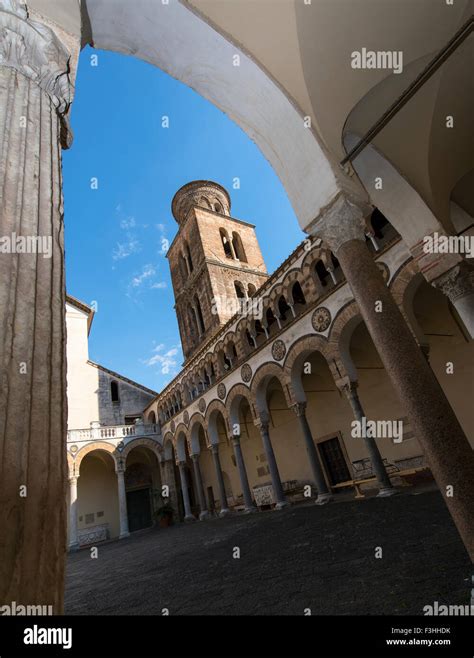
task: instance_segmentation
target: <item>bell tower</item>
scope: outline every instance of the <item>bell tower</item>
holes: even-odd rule
[[[166,255],[169,261],[177,315],[184,355],[187,359],[240,309],[241,301],[251,297],[268,277],[253,224],[231,217],[231,201],[228,192],[220,185],[211,181],[193,181],[179,189],[172,200],[172,214],[180,227]]]

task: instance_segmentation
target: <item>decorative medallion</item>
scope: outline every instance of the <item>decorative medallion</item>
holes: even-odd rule
[[[221,400],[225,398],[226,394],[226,388],[224,384],[222,383],[220,383],[217,388],[217,392],[218,396]]]
[[[330,325],[331,321],[331,316],[330,312],[327,308],[323,307],[318,307],[314,312],[312,316],[312,325],[316,332],[323,332],[327,330]]]
[[[183,420],[186,426],[189,424],[189,414],[187,410],[185,410],[183,416]]]
[[[202,397],[198,405],[199,410],[203,415],[206,409],[206,403],[204,399]]]
[[[241,371],[241,377],[244,382],[248,383],[251,379],[253,374],[252,369],[250,365],[246,363],[242,366]]]
[[[69,449],[72,454],[75,454],[78,450],[78,449],[77,445],[71,445]]]
[[[381,261],[377,261],[376,264],[378,269],[381,271],[384,282],[387,284],[389,280],[390,276],[390,271],[387,265]]]
[[[120,441],[117,445],[117,449],[120,453],[121,452],[124,450],[125,445],[123,441]]]
[[[170,425],[171,431],[172,432],[176,431],[175,430],[175,422],[176,421],[172,420]]]
[[[283,359],[286,353],[286,348],[285,343],[281,340],[277,340],[273,343],[272,348],[272,355],[275,360],[279,361]]]

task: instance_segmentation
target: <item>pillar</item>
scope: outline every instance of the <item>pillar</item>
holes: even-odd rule
[[[79,549],[78,532],[78,521],[77,498],[77,476],[69,477],[69,486],[70,490],[69,503],[69,550],[72,551]]]
[[[191,510],[188,488],[188,484],[186,470],[186,461],[179,461],[178,466],[180,474],[181,486],[185,514],[184,521],[187,522],[192,522],[196,520]]]
[[[310,464],[318,495],[316,500],[316,504],[324,504],[328,502],[332,499],[332,495],[329,490],[326,482],[312,434],[306,415],[306,402],[301,402],[293,405],[292,408],[298,418],[303,435]]]
[[[474,558],[474,460],[473,453],[456,416],[451,408],[441,387],[415,340],[381,275],[365,243],[362,212],[355,204],[340,196],[326,212],[323,218],[315,226],[315,233],[326,241],[338,259],[371,336],[388,375],[409,419],[415,435],[421,444],[427,461],[470,556]]]
[[[199,454],[192,454],[191,458],[193,465],[197,491],[198,495],[200,508],[200,512],[199,519],[202,520],[209,518],[210,515],[207,506],[204,491],[201,471],[199,461]]]
[[[175,478],[174,463],[173,459],[169,459],[162,462],[163,484],[167,484],[169,491],[169,498],[170,504],[174,511],[175,519],[179,519],[179,505],[178,496]]]
[[[62,614],[67,531],[66,396],[65,327],[65,301],[61,148],[71,144],[66,119],[73,91],[68,72],[75,69],[70,53],[60,40],[61,29],[31,19],[24,4],[13,0],[0,0],[0,209],[2,246],[9,250],[0,254],[0,526],[1,530],[0,569],[0,601],[28,605],[52,605],[55,614]],[[73,45],[74,39],[70,34],[68,44]]]
[[[236,435],[232,435],[231,438],[233,445],[235,457],[240,479],[244,501],[245,509],[245,513],[251,513],[257,511],[252,499],[244,460],[240,443],[240,436]]]
[[[228,505],[224,482],[223,477],[220,460],[219,453],[219,444],[215,444],[211,446],[211,450],[217,477],[221,507],[220,511],[219,516],[223,516],[227,515],[230,511]]]
[[[364,440],[372,467],[377,479],[379,490],[378,496],[382,497],[393,495],[396,491],[391,482],[387,472],[381,455],[374,437],[364,436]],[[341,387],[351,406],[355,420],[361,422],[365,416],[357,391],[357,382],[353,381]]]
[[[116,470],[117,476],[118,491],[119,513],[120,532],[119,536],[120,540],[129,536],[128,517],[126,495],[124,475],[125,468],[124,465],[119,465]]]
[[[261,415],[255,422],[255,425],[259,428],[263,445],[270,471],[275,502],[276,502],[275,508],[279,510],[289,505],[284,494],[277,464],[270,438],[269,431],[269,423],[268,419]]]

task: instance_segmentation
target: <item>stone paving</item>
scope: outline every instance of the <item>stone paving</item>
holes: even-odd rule
[[[313,615],[336,614],[422,614],[422,606],[433,603],[464,604],[469,603],[471,564],[439,493],[435,491],[420,493],[411,490],[387,499],[373,498],[318,507],[313,504],[301,505],[281,511],[230,517],[142,532],[127,539],[99,546],[99,559],[91,559],[89,548],[69,556],[65,608],[67,614],[159,614],[166,607],[171,615],[240,615],[281,614],[302,615],[307,607]],[[240,547],[240,560],[233,557],[234,547]],[[376,547],[382,547],[382,559],[375,558]]]

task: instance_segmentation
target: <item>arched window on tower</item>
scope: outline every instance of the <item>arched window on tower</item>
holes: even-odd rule
[[[245,294],[245,290],[243,284],[235,280],[234,285],[237,297],[240,299],[245,299],[246,295]]]
[[[190,249],[188,244],[185,240],[184,245],[184,247],[188,266],[189,272],[190,274],[193,270],[193,264]]]
[[[187,263],[186,259],[182,253],[181,253],[179,257],[179,261],[181,273],[184,282],[185,281],[186,281],[189,274],[189,272]]]
[[[199,334],[197,320],[196,315],[193,308],[189,307],[191,308],[188,308],[188,317],[191,336],[191,337],[193,344],[196,340]]]
[[[225,255],[227,258],[232,259],[234,258],[230,241],[226,230],[222,228],[221,227],[220,232],[221,240],[223,247]]]
[[[223,209],[221,205],[217,200],[214,205],[214,211],[221,214],[223,213]]]
[[[249,297],[253,296],[256,292],[256,286],[251,283],[249,283],[248,286],[248,295]]]
[[[232,243],[236,257],[239,261],[243,262],[247,262],[245,251],[243,245],[240,235],[234,231],[232,234]]]
[[[197,295],[194,296],[194,301],[197,317],[197,318],[199,333],[202,334],[206,331],[200,302]]]
[[[113,380],[110,384],[111,397],[111,401],[117,404],[120,400],[119,395],[119,387],[118,382],[114,381]]]

